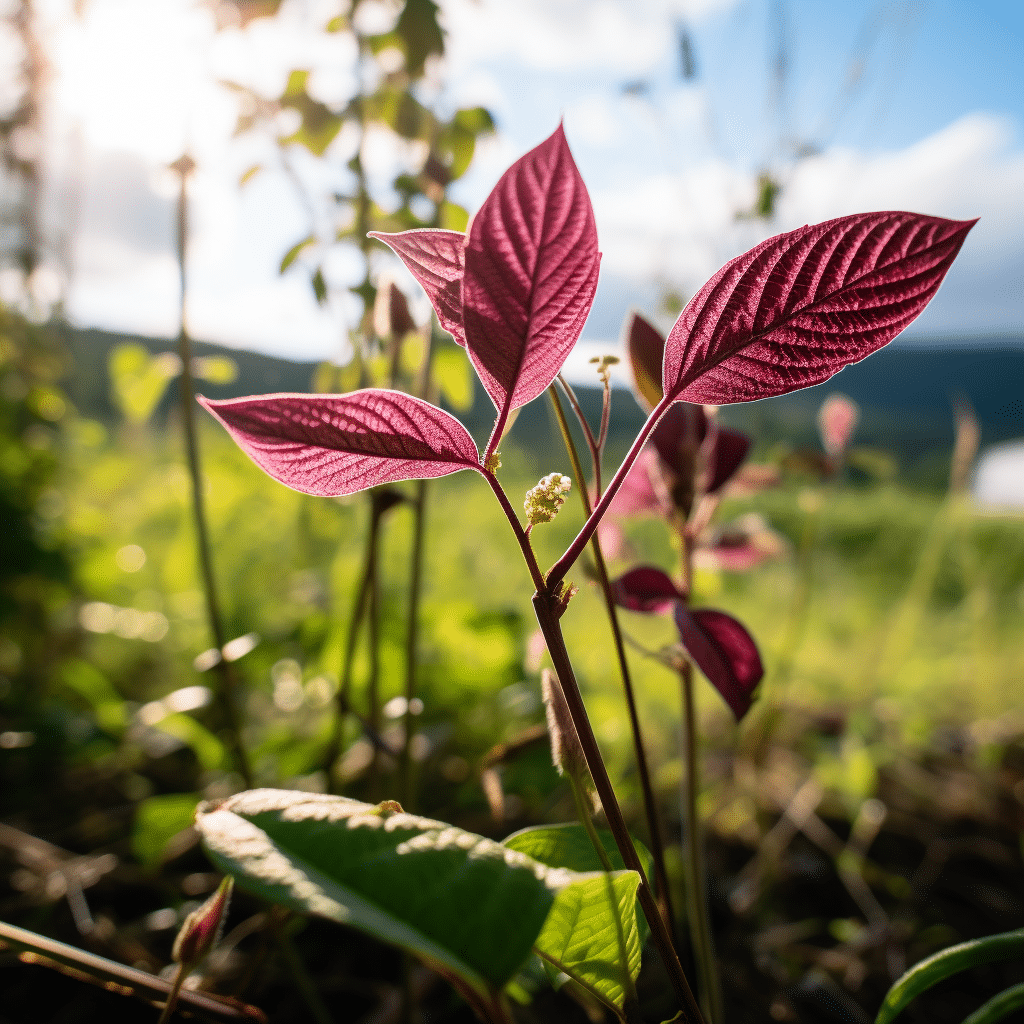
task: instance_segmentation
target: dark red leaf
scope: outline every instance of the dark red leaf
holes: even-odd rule
[[[755,642],[742,624],[725,613],[706,609],[691,611],[680,602],[675,608],[674,616],[683,644],[689,655],[730,706],[739,721],[751,706],[754,689],[765,674]]]
[[[651,436],[651,443],[664,463],[677,477],[692,481],[696,464],[697,453],[706,436],[707,430],[707,418],[702,406],[681,402],[670,407],[658,423]]]
[[[720,428],[716,431],[713,449],[710,455],[710,477],[705,493],[714,494],[732,478],[748,454],[751,444],[750,438],[741,432],[728,428]]]
[[[473,219],[466,246],[462,298],[467,349],[484,386],[498,410],[498,422],[487,450],[489,454],[500,438],[508,413],[540,395],[556,376],[580,334],[596,289],[599,261],[596,226],[589,197],[560,126],[554,134],[507,170]]]
[[[438,229],[416,229],[398,233],[369,232],[370,236],[378,239],[391,247],[426,291],[442,328],[450,333],[458,344],[465,346],[465,337],[462,324],[462,300],[461,295],[466,237],[460,232]]]
[[[683,597],[667,574],[655,567],[642,566],[630,570],[612,582],[612,591],[616,604],[631,611],[650,613],[660,613],[668,611]]]
[[[935,293],[974,222],[961,222],[903,212],[879,212],[844,217],[778,235],[730,262],[708,281],[682,312],[666,343],[663,390],[674,399],[707,404],[721,404],[766,398],[818,383],[889,342],[917,317]]]
[[[656,406],[663,396],[661,383],[665,341],[660,332],[638,313],[632,312],[627,319],[625,329],[625,341],[634,384],[634,391],[639,402],[648,413]]]
[[[400,392],[380,389],[368,389],[339,395],[279,394],[214,401],[199,397],[199,401],[224,425],[236,442],[270,476],[296,490],[322,496],[344,495],[395,481],[441,477],[465,468],[479,469],[479,456],[474,442],[459,420],[426,402]]]

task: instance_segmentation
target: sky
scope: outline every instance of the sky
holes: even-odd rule
[[[612,347],[630,307],[658,317],[665,292],[689,296],[724,262],[772,233],[862,209],[906,209],[956,218],[981,217],[935,301],[906,333],[909,340],[966,342],[983,335],[1024,336],[1024,3],[994,0],[515,0],[442,0],[449,52],[431,87],[442,108],[482,104],[493,111],[500,130],[481,145],[469,174],[454,186],[453,198],[473,211],[509,164],[549,134],[561,120],[593,201],[603,259],[597,299],[584,331],[585,351]],[[315,88],[326,98],[343,99],[355,88],[348,40],[314,30],[338,10],[338,0],[286,0],[280,17],[218,32],[212,7],[197,0],[89,0],[76,18],[71,0],[36,0],[51,67],[47,124],[49,219],[64,243],[54,267],[71,278],[65,306],[74,324],[156,336],[176,334],[179,295],[173,233],[174,177],[166,167],[187,148],[199,164],[191,185],[192,237],[189,252],[189,322],[196,338],[298,359],[345,358],[345,334],[358,311],[344,287],[360,277],[358,262],[339,250],[327,266],[337,294],[327,308],[317,307],[303,265],[279,275],[281,255],[310,231],[311,213],[282,171],[271,140],[260,136],[232,137],[239,99],[218,82],[231,78],[275,95],[292,67],[313,67]],[[783,186],[772,222],[736,216],[753,205],[758,174],[765,170]],[[367,0],[360,15],[387,28],[388,5]],[[383,175],[392,159],[387,145],[378,145],[369,160]],[[257,161],[271,168],[241,188],[238,177]],[[683,75],[680,33],[689,40],[694,65]],[[305,163],[309,175],[327,185],[332,170]]]

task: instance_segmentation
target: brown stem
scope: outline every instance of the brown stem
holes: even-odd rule
[[[546,593],[539,591],[534,594],[533,605],[582,747],[616,844],[627,868],[637,871],[640,877],[638,898],[651,930],[652,936],[679,1002],[684,1024],[704,1024],[704,1019],[693,995],[673,946],[671,938],[629,834],[586,710],[566,649],[552,598]]]
[[[607,568],[597,533],[590,540],[613,637],[629,716],[635,757],[641,784],[645,814],[654,862],[656,884],[659,892],[659,902],[670,931],[674,926],[674,917],[665,865],[663,836],[655,798],[621,629]],[[582,474],[582,469],[556,389],[552,386],[549,393],[568,453],[580,485],[578,488],[586,517],[593,512]]]
[[[146,1000],[166,1001],[172,989],[172,983],[164,979],[4,922],[0,922],[0,944],[19,950],[22,961],[56,969],[86,981]],[[226,1022],[265,1022],[266,1018],[258,1008],[236,1001],[229,1002],[210,995],[185,989],[179,993],[179,1003],[190,1010]]]
[[[331,736],[323,761],[328,775],[328,791],[334,793],[334,766],[340,753],[345,724],[351,708],[352,674],[359,631],[364,617],[371,585],[373,568],[376,563],[381,518],[383,511],[375,496],[375,492],[370,493],[371,512],[367,529],[364,565],[350,618],[338,690],[336,697],[336,711]],[[372,728],[371,721],[366,719],[366,727]],[[378,735],[374,729],[373,734]]]
[[[180,276],[180,325],[178,345],[182,366],[179,387],[186,452],[192,487],[192,506],[199,558],[205,594],[208,622],[214,646],[221,653],[226,642],[215,579],[204,504],[203,486],[195,418],[194,383],[192,373],[192,346],[187,329],[186,308],[187,285],[186,262],[188,224],[187,207],[187,177],[193,165],[190,159],[183,157],[177,164],[180,186],[177,214],[177,252]],[[253,785],[251,766],[242,741],[239,717],[236,706],[238,685],[232,663],[222,656],[214,667],[218,678],[217,697],[226,726],[235,766],[248,789]]]
[[[496,476],[491,472],[481,467],[480,472],[487,480],[499,502],[512,528],[524,556],[536,589],[546,592],[547,588],[527,533],[522,526],[514,509]]]
[[[684,801],[686,816],[686,837],[685,845],[688,873],[687,897],[689,926],[699,973],[701,977],[701,1004],[710,1024],[723,1024],[722,995],[714,958],[714,948],[707,903],[702,837],[698,807],[699,781],[692,671],[692,664],[687,659],[679,668],[683,703],[683,738],[686,775],[684,782]]]
[[[574,392],[563,375],[559,374],[557,378],[583,431],[591,456],[594,475],[596,497],[600,498],[602,488],[601,481],[601,446],[595,438]],[[552,386],[549,390],[557,399],[557,393]],[[581,472],[577,470],[582,488],[583,478]],[[587,512],[588,518],[591,513],[588,499],[587,506]],[[563,428],[563,437],[565,432]]]

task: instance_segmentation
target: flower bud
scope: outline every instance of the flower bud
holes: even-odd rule
[[[234,883],[233,876],[225,876],[216,892],[198,908],[188,915],[175,940],[172,951],[172,958],[189,969],[200,962],[211,950],[218,940]]]
[[[537,485],[527,492],[524,507],[529,527],[552,521],[565,500],[565,494],[571,489],[571,478],[556,472],[543,477]]]

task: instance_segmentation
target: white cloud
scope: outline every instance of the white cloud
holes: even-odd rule
[[[692,293],[724,262],[771,234],[834,217],[865,210],[903,209],[960,219],[981,217],[933,305],[916,325],[919,330],[979,332],[1021,328],[1024,307],[1024,154],[1012,148],[1013,128],[1004,118],[976,112],[903,150],[873,154],[837,149],[801,162],[785,179],[774,223],[736,219],[736,212],[749,208],[755,195],[752,176],[720,161],[708,161],[674,176],[663,172],[639,176],[627,191],[620,187],[592,190],[604,257],[602,271],[637,281],[659,280]]]
[[[622,73],[640,73],[662,60],[674,42],[673,24],[678,20],[698,21],[733,6],[736,0],[450,0],[445,6],[445,21],[450,31],[449,58],[454,67],[474,65],[496,58],[508,57],[529,67],[547,71],[589,68]]]

